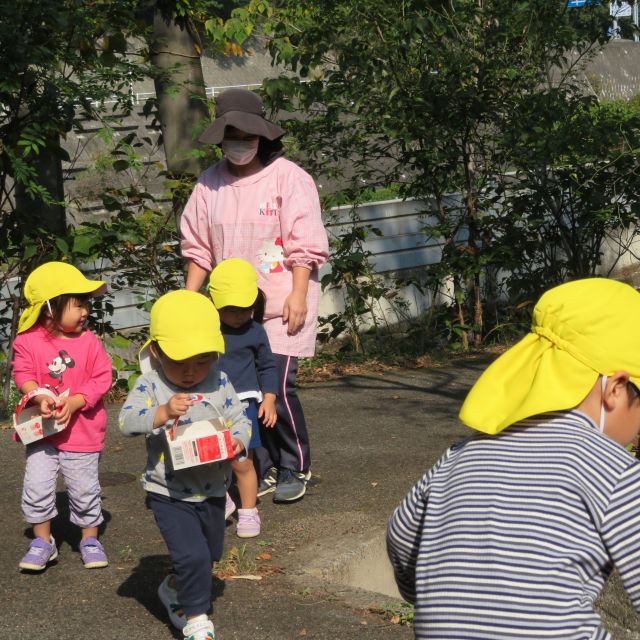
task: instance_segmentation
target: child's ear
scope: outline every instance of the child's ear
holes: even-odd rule
[[[617,371],[609,378],[607,386],[612,400],[624,399],[626,403],[626,396],[627,385],[629,381],[629,373],[625,371]]]

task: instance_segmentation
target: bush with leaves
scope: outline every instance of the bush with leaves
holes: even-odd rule
[[[479,345],[485,331],[485,307],[495,308],[498,295],[495,271],[517,269],[519,256],[505,248],[505,225],[510,225],[507,203],[499,201],[503,179],[514,167],[515,140],[540,120],[546,105],[534,97],[560,89],[564,97],[581,92],[574,79],[578,65],[605,39],[609,18],[606,5],[592,2],[576,10],[553,0],[503,0],[405,1],[400,4],[360,0],[286,0],[276,3],[254,0],[233,12],[230,20],[210,31],[213,38],[234,38],[239,45],[256,28],[266,37],[274,62],[287,66],[296,75],[264,81],[264,95],[270,107],[300,112],[301,116],[285,121],[313,174],[358,190],[391,183],[399,185],[400,196],[435,202],[435,210],[424,210],[436,222],[425,227],[425,238],[443,243],[442,261],[429,271],[433,289],[453,286],[452,310],[465,347],[471,339]],[[446,197],[454,192],[460,195],[456,203]]]

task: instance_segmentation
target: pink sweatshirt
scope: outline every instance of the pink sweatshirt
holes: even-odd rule
[[[60,394],[68,388],[70,396],[79,393],[85,397],[86,405],[72,416],[67,427],[62,431],[46,439],[60,451],[94,452],[103,450],[107,419],[102,397],[109,391],[112,381],[112,369],[111,362],[98,338],[90,331],[85,331],[77,337],[68,339],[55,337],[39,324],[17,335],[14,342],[13,376],[18,389],[27,381],[34,381],[41,387],[48,387]]]
[[[198,181],[182,215],[180,227],[182,239],[181,247],[183,257],[210,271],[220,261],[233,257],[244,259],[252,264],[258,273],[258,285],[267,297],[264,325],[273,353],[294,356],[310,356],[314,354],[320,289],[317,273],[328,257],[328,240],[322,221],[318,194],[312,178],[293,162],[280,157],[257,173],[247,177],[238,178],[229,173],[225,159],[206,170]],[[295,265],[311,269],[307,301],[308,310],[306,322],[294,336],[287,335],[287,326],[282,319],[284,301],[292,289],[292,269]]]

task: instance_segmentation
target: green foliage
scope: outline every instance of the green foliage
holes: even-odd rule
[[[0,289],[10,290],[0,314],[0,339],[8,347],[5,358],[11,359],[10,348],[20,311],[20,293],[25,276],[39,263],[58,259],[96,268],[97,272],[117,270],[112,289],[130,285],[143,301],[176,285],[180,272],[175,251],[176,233],[174,220],[134,177],[144,169],[139,153],[140,143],[133,134],[117,141],[110,126],[119,121],[133,109],[131,83],[154,75],[145,43],[151,38],[152,16],[156,10],[191,27],[222,8],[222,4],[211,0],[116,0],[92,2],[85,0],[28,0],[4,5],[0,25],[0,41],[8,45],[0,50],[3,72],[0,87]],[[99,195],[109,215],[106,219],[67,228],[64,196],[61,185],[61,162],[74,162],[62,148],[59,141],[73,128],[88,120],[104,124],[101,136],[106,145],[114,145],[98,162],[93,170],[100,183]],[[108,295],[94,306],[99,333],[112,332],[108,319],[113,306]],[[172,190],[175,207],[182,201],[185,185]],[[9,376],[3,374],[2,402],[8,402]],[[151,100],[143,111],[150,116],[157,103]],[[88,191],[80,197],[96,196]]]
[[[381,607],[384,614],[388,618],[395,624],[406,625],[408,626],[413,624],[414,616],[414,605],[405,601],[400,602],[390,602],[385,604]]]
[[[398,185],[398,195],[434,203],[424,226],[425,240],[442,244],[442,260],[426,270],[434,297],[448,296],[453,313],[449,319],[451,335],[466,349],[471,339],[478,346],[496,317],[497,302],[504,291],[522,300],[562,278],[593,274],[600,261],[603,240],[610,231],[628,228],[636,212],[635,120],[611,113],[605,105],[594,111],[594,100],[578,83],[580,67],[605,39],[610,20],[606,3],[592,3],[575,11],[555,0],[503,0],[405,1],[401,5],[364,0],[284,0],[274,4],[253,1],[234,11],[228,23],[218,23],[212,38],[230,38],[242,46],[254,28],[267,36],[272,59],[294,73],[262,83],[267,105],[305,115],[285,122],[298,147],[304,149],[306,166],[321,180],[346,185],[350,201],[361,201],[362,192],[389,184]],[[340,258],[332,257],[336,284],[353,266],[344,267],[346,252],[338,247]],[[354,263],[360,258],[357,243],[352,242]]]

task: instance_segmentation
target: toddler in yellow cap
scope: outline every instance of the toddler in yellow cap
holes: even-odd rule
[[[257,508],[258,480],[253,461],[254,450],[261,445],[260,422],[266,428],[273,429],[277,421],[276,400],[278,381],[276,364],[266,332],[261,323],[264,310],[264,295],[257,287],[257,273],[251,264],[242,259],[232,258],[223,261],[214,268],[210,275],[209,291],[214,304],[220,315],[222,332],[225,343],[225,354],[220,358],[219,367],[228,375],[245,407],[245,411],[252,423],[252,433],[247,458],[233,460],[232,467],[235,475],[241,505],[238,511],[237,536],[245,538],[259,536],[261,523]],[[235,511],[235,503],[227,495],[227,517]]]
[[[228,377],[215,363],[225,350],[217,311],[208,298],[196,292],[180,290],[161,295],[150,311],[150,338],[140,353],[142,375],[137,379],[120,412],[120,428],[125,435],[145,434],[146,438],[147,461],[143,482],[147,495],[147,504],[152,510],[173,562],[174,574],[167,576],[158,589],[159,598],[166,608],[172,624],[191,640],[215,640],[214,626],[208,615],[211,604],[211,571],[213,562],[221,559],[225,527],[225,493],[231,481],[231,464],[227,461],[174,470],[165,455],[165,429],[175,423],[182,424],[221,416],[230,427],[234,453],[239,456],[248,448],[251,425]]]
[[[640,426],[640,294],[630,286],[611,280],[595,278],[570,282],[545,292],[535,307],[531,332],[489,366],[472,388],[460,412],[461,421],[480,432],[450,448],[409,493],[390,519],[387,542],[398,586],[403,596],[415,604],[415,638],[471,638],[493,640],[517,638],[611,639],[593,605],[613,567],[617,568],[634,608],[640,612],[640,463],[624,448],[637,437]]]
[[[84,567],[90,570],[108,565],[107,555],[98,539],[98,529],[103,522],[98,467],[105,440],[107,417],[102,400],[112,384],[112,369],[110,360],[97,336],[87,328],[91,298],[103,294],[107,283],[88,279],[75,267],[67,263],[54,261],[43,264],[30,273],[25,282],[24,294],[27,304],[19,319],[18,333],[13,344],[13,378],[25,401],[37,405],[42,418],[53,418],[63,429],[54,434],[26,445],[26,464],[22,498],[22,509],[25,520],[32,525],[34,537],[26,554],[19,563],[21,570],[41,571],[59,555],[51,531],[51,524],[56,514],[56,480],[59,472],[64,479],[69,497],[70,520],[83,531],[79,548]]]

